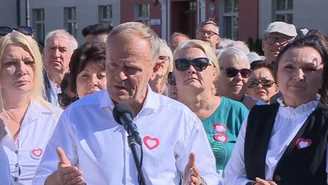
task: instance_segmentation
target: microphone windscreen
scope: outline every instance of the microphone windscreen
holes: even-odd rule
[[[132,109],[128,104],[124,103],[120,103],[116,105],[115,104],[113,111],[113,116],[116,122],[122,125],[123,125],[123,124],[120,119],[121,116],[125,113],[131,114],[130,115],[132,119],[134,116],[133,110]]]

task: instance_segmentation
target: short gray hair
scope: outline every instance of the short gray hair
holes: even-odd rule
[[[245,64],[247,64],[250,69],[250,64],[248,56],[241,50],[237,48],[229,47],[227,48],[222,50],[218,56],[219,65],[223,64],[221,62],[221,61],[223,57],[227,56],[231,57],[231,56],[236,58],[237,60],[245,62]]]
[[[213,21],[206,21],[202,22],[197,26],[196,33],[198,33],[200,29],[201,28],[202,28],[206,25],[210,24],[215,26],[217,29],[217,34],[219,34],[220,36],[219,30],[219,26]]]
[[[77,50],[78,44],[78,43],[76,39],[69,33],[66,30],[62,29],[58,29],[56,30],[55,30],[48,32],[46,36],[45,37],[44,44],[44,48],[47,48],[48,42],[49,39],[54,36],[60,37],[64,37],[70,40],[70,49],[72,53],[73,53],[76,48]]]
[[[148,26],[142,23],[138,22],[127,22],[125,23],[119,24],[119,25],[113,28],[113,29],[109,34],[107,38],[107,42],[105,43],[108,43],[111,38],[117,35],[128,36],[132,34],[136,34],[140,36],[141,38],[145,39],[149,42],[151,51],[151,56],[152,62],[156,62],[159,56],[160,52],[160,44],[161,40],[157,34]]]

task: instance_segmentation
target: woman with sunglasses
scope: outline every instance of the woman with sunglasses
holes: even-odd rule
[[[248,111],[244,105],[239,102],[224,97],[216,96],[216,91],[215,84],[219,74],[219,68],[218,61],[212,48],[205,42],[198,40],[191,40],[185,42],[177,48],[174,54],[175,63],[174,74],[176,78],[176,82],[178,91],[178,100],[191,109],[202,121],[211,147],[216,159],[217,172],[223,177],[223,171],[229,159],[237,138],[241,124],[245,117]]]
[[[253,107],[244,123],[240,132],[236,146],[227,166],[225,179],[226,185],[246,184],[267,185],[292,185],[327,184],[327,178],[328,168],[327,164],[328,108],[325,104],[321,103],[319,99],[327,97],[328,83],[328,69],[327,67],[328,55],[327,51],[320,41],[317,36],[306,36],[295,40],[284,47],[278,56],[275,65],[277,65],[275,73],[276,77],[282,96],[278,99],[278,103],[267,105]],[[322,98],[318,93],[320,89],[324,92]]]
[[[70,104],[79,99],[76,94],[72,92],[71,87],[69,83],[70,74],[69,72],[65,74],[62,81],[61,82],[60,86],[61,90],[61,93],[58,94],[58,102],[61,107],[61,108],[66,109]]]
[[[17,31],[14,31],[4,36],[0,39],[0,108],[0,121],[5,125],[0,127],[2,133],[0,137],[1,147],[5,152],[1,154],[0,161],[0,171],[6,170],[9,163],[11,178],[10,176],[11,184],[31,184],[37,168],[43,155],[46,145],[56,125],[62,110],[59,108],[48,103],[43,97],[43,93],[44,86],[42,70],[43,64],[38,45],[34,39]],[[3,182],[1,177],[1,184]]]
[[[78,98],[82,98],[97,91],[106,89],[106,74],[105,72],[106,68],[106,64],[105,43],[99,42],[93,42],[89,43],[86,43],[79,47],[73,52],[69,66],[70,72],[70,82],[71,89],[74,94],[77,94]]]
[[[261,100],[268,104],[270,104],[270,98],[279,92],[278,87],[276,83],[274,78],[273,69],[271,65],[267,65],[266,66],[265,61],[260,60],[258,61],[254,61],[251,66],[252,72],[249,78],[248,79],[246,86],[247,86],[247,90],[246,91],[248,95],[256,99]]]
[[[244,52],[237,48],[230,47],[223,50],[219,53],[218,60],[220,64],[220,70],[222,73],[216,84],[218,95],[227,97],[236,101],[240,101],[250,110],[254,105],[259,104],[265,104],[264,102],[256,100],[251,97],[246,95],[246,84],[248,79],[251,74],[250,64],[249,60],[247,56]]]

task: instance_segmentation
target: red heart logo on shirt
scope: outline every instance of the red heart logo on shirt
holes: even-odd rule
[[[35,157],[39,157],[43,154],[43,150],[40,148],[36,149],[33,149],[32,151],[32,155],[37,156]]]
[[[227,134],[219,133],[220,134],[216,134],[214,137],[215,140],[220,142],[225,143],[228,139],[228,135]]]
[[[300,138],[296,140],[296,142],[298,149],[300,149],[308,147],[312,144],[312,140],[310,139],[309,139]]]
[[[149,136],[145,136],[143,139],[143,141],[146,147],[150,150],[152,150],[158,147],[160,143],[159,139],[157,138],[152,138]]]
[[[226,125],[218,123],[217,123],[213,125],[213,128],[216,132],[221,133],[225,132],[226,130]]]

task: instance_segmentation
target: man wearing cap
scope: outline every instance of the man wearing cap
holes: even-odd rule
[[[206,22],[201,22],[198,26],[196,32],[196,39],[201,40],[202,40],[209,43],[211,47],[215,50],[220,41],[219,31],[219,27],[217,26],[215,22],[211,21],[204,21]]]
[[[265,60],[267,64],[270,64],[275,62],[276,58],[280,52],[283,47],[287,45],[290,41],[294,39],[297,35],[296,29],[294,25],[283,22],[276,21],[278,22],[273,22],[269,24],[267,29],[265,30],[265,34],[263,39],[262,42],[262,48],[264,52]]]

